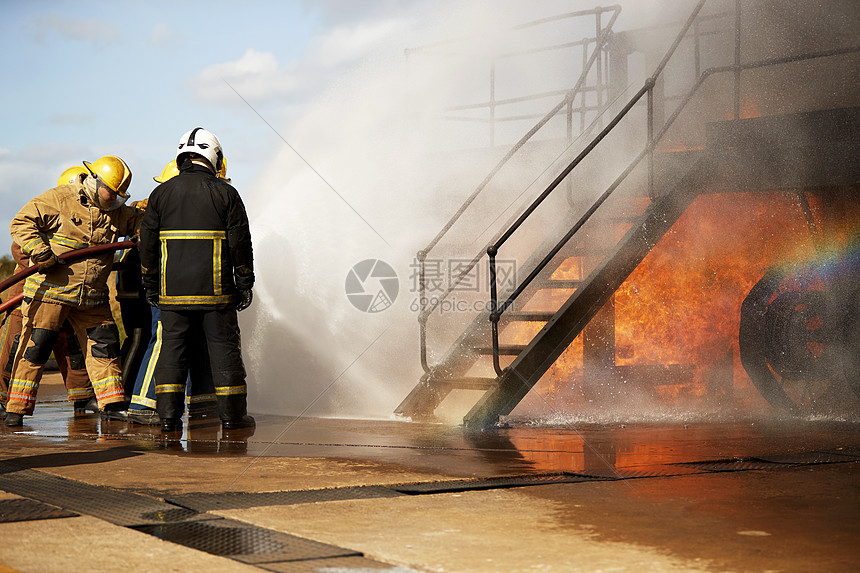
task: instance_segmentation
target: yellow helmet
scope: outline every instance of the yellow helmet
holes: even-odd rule
[[[175,160],[172,160],[166,164],[160,176],[152,178],[159,183],[163,183],[174,177],[180,173]]]
[[[80,175],[88,173],[87,169],[81,165],[78,165],[67,168],[61,175],[58,181],[58,186],[70,184],[80,180]]]
[[[219,177],[223,179],[227,179],[227,170],[226,159],[227,158],[222,155],[221,160],[221,167],[219,171],[218,172],[218,177]]]
[[[130,197],[127,191],[130,184],[132,174],[127,164],[121,158],[111,155],[106,155],[91,163],[84,161],[83,164],[91,174],[114,191],[121,197],[126,198]]]

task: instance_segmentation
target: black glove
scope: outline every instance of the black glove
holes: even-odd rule
[[[249,307],[251,303],[253,298],[253,294],[251,289],[245,290],[238,290],[238,300],[236,308],[237,311],[241,311]]]
[[[145,296],[148,303],[153,307],[158,308],[159,296],[158,291],[153,289],[145,289]]]
[[[48,251],[36,260],[35,256],[30,258],[37,266],[40,272],[46,272],[57,264],[63,263],[63,261],[52,252]]]

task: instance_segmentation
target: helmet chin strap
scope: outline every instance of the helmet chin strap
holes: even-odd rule
[[[98,191],[99,183],[97,176],[93,175],[88,175],[84,181],[84,188],[88,198],[96,207],[102,211],[112,211],[122,206],[127,201],[128,197],[124,197],[117,195],[115,199],[109,205],[105,205]]]

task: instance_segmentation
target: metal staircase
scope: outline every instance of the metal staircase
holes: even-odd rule
[[[860,183],[860,105],[761,117],[742,118],[740,78],[744,72],[843,57],[860,52],[860,46],[846,46],[748,62],[740,61],[742,1],[733,1],[735,60],[729,65],[712,67],[700,73],[697,58],[695,82],[678,100],[674,111],[662,123],[654,119],[665,68],[682,41],[703,22],[706,0],[700,0],[650,79],[514,222],[487,247],[490,282],[490,312],[481,313],[465,329],[435,366],[427,364],[425,330],[430,308],[421,314],[422,358],[425,374],[395,413],[413,418],[429,418],[453,389],[478,390],[485,392],[463,420],[469,428],[490,427],[515,408],[572,342],[581,333],[694,200],[702,193],[778,189],[812,189]],[[547,198],[587,164],[613,130],[624,129],[644,103],[647,138],[641,151],[585,211],[562,219],[521,266],[529,275],[501,298],[497,292],[497,256],[511,238]],[[726,120],[705,122],[704,142],[694,149],[666,150],[684,113],[716,78],[730,78],[732,115]],[[551,310],[529,311],[516,308],[517,301],[527,301],[544,289],[564,289],[566,301]],[[500,344],[500,331],[521,322],[540,323],[540,330],[524,345]],[[468,376],[481,357],[491,357],[494,376]],[[581,269],[576,280],[552,278],[571,260]],[[422,262],[434,243],[418,257]],[[514,357],[505,367],[503,357]]]

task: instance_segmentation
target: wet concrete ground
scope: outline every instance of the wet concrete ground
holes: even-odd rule
[[[405,571],[858,571],[860,560],[860,425],[854,423],[766,418],[732,423],[618,424],[553,428],[521,426],[471,433],[458,427],[391,421],[301,419],[257,414],[257,429],[224,434],[216,421],[193,422],[181,434],[163,435],[158,428],[73,415],[70,405],[62,400],[62,387],[48,376],[43,385],[35,416],[18,429],[0,427],[0,491],[0,562],[0,571],[129,571],[324,571],[328,572]],[[105,503],[90,506],[79,498],[122,500],[161,504],[210,523],[176,536],[170,524],[148,528],[113,517]],[[79,516],[4,522],[3,501],[26,498],[74,511]],[[217,524],[230,525],[231,540],[247,525],[241,547],[211,547],[187,536],[211,534]],[[278,534],[315,544],[310,552],[265,557]],[[252,539],[267,539],[268,549]]]

